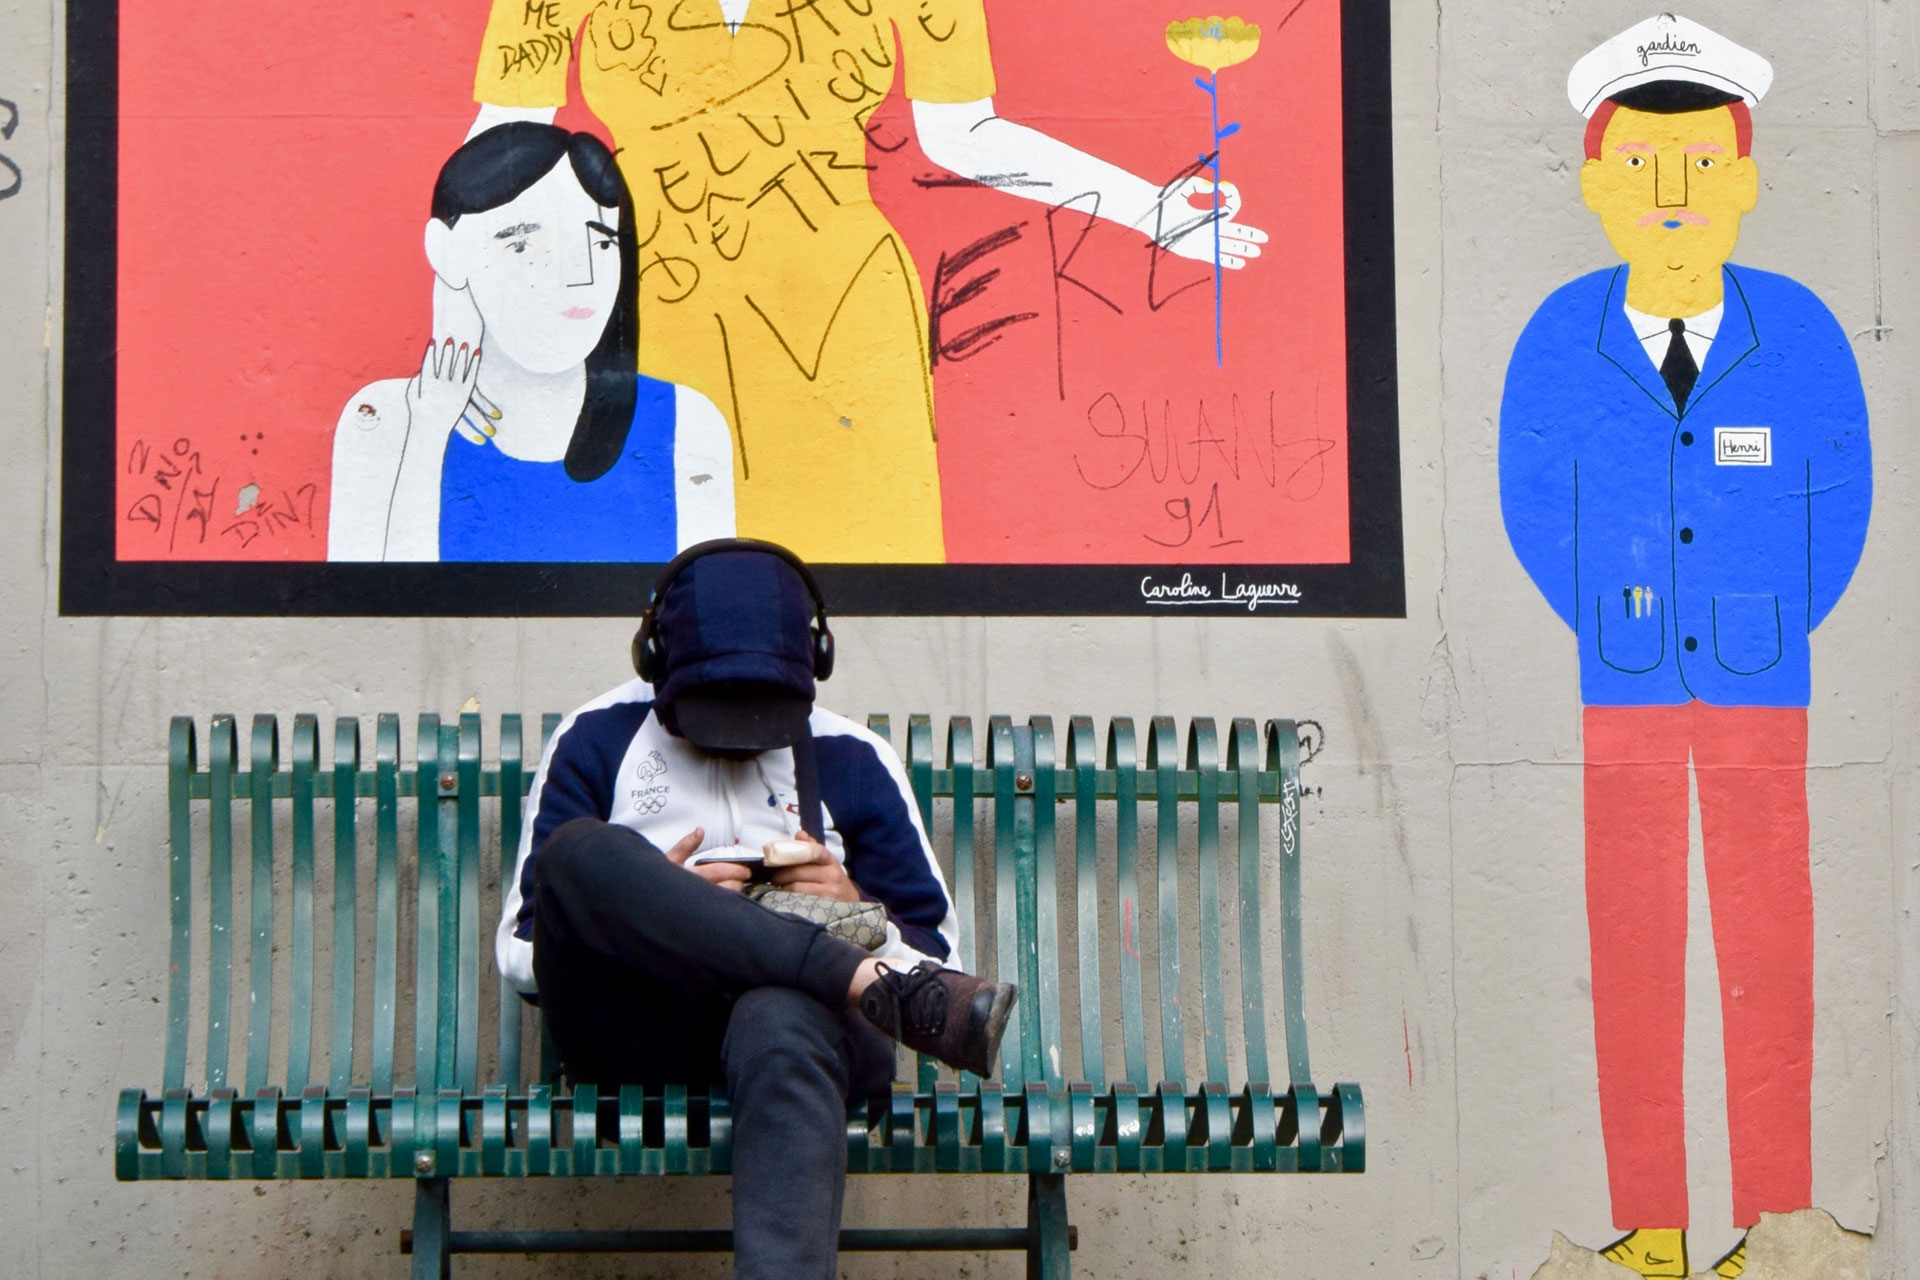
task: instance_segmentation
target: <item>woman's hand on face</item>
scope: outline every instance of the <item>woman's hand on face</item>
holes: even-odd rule
[[[496,433],[499,410],[476,389],[483,352],[462,342],[457,349],[451,336],[442,342],[428,342],[419,374],[406,389],[411,421],[430,424],[443,423],[475,444],[484,444]],[[488,408],[478,407],[483,400]]]
[[[710,862],[686,868],[712,883],[729,890],[739,891],[749,882],[750,868],[737,863]],[[695,827],[665,852],[666,857],[676,865],[686,867],[687,860],[698,851],[704,838],[704,828]]]
[[[810,863],[777,869],[772,872],[771,881],[778,888],[825,897],[845,902],[861,902],[860,891],[828,849],[808,833],[802,832],[797,838],[813,845],[816,851],[814,860]]]

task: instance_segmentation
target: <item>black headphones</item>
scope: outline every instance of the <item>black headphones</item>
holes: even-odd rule
[[[810,628],[813,676],[822,682],[832,675],[836,650],[823,594],[808,566],[793,551],[774,543],[755,539],[727,538],[706,541],[683,550],[667,565],[656,580],[632,643],[631,657],[637,674],[649,683],[658,684],[666,675],[666,648],[659,629],[658,611],[673,581],[690,564],[706,555],[729,551],[754,551],[773,555],[792,567],[803,581],[815,608]]]

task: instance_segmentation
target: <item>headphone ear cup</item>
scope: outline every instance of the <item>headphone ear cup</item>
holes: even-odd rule
[[[631,658],[637,675],[649,683],[657,683],[660,675],[660,658],[652,636],[652,629],[647,620],[643,620],[632,641]]]
[[[816,680],[824,681],[831,677],[835,661],[835,642],[831,631],[823,625],[815,631],[813,639],[813,667]]]

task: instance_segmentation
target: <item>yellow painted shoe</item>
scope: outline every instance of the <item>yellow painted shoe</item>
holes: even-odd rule
[[[1676,1229],[1637,1229],[1602,1250],[1600,1256],[1641,1276],[1661,1280],[1685,1280],[1690,1274],[1687,1258],[1684,1230]]]
[[[1744,1236],[1739,1244],[1716,1264],[1712,1269],[1712,1274],[1722,1280],[1732,1280],[1743,1275],[1746,1264],[1746,1253],[1747,1243]]]

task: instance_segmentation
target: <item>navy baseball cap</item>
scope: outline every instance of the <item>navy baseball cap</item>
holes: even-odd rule
[[[695,745],[712,751],[753,752],[789,746],[805,733],[815,694],[812,629],[816,605],[798,570],[775,553],[745,547],[711,552],[692,560],[675,576],[659,604],[657,630],[664,649],[663,677],[655,690],[666,724]]]

